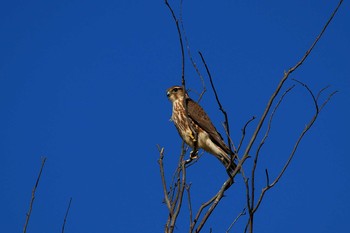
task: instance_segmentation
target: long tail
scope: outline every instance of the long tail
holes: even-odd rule
[[[220,159],[223,165],[225,166],[226,170],[226,171],[230,177],[233,176],[234,170],[235,170],[237,166],[235,162],[234,161],[236,157],[236,155],[234,154],[230,155],[226,154],[222,154],[222,159]]]

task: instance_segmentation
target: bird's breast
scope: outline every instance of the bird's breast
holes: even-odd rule
[[[189,124],[190,119],[187,119],[186,113],[182,103],[179,101],[174,101],[173,105],[173,109],[172,116],[171,118],[175,125],[181,137],[186,143],[187,144],[192,147],[194,146],[193,139],[190,137],[192,136],[193,138],[193,134],[191,128]]]

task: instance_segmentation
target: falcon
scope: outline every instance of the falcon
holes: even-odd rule
[[[225,166],[226,170],[229,175],[233,172],[237,165],[233,161],[235,155],[225,143],[222,137],[213,124],[210,119],[201,106],[190,98],[188,94],[183,88],[182,86],[173,86],[168,88],[166,92],[168,98],[172,103],[172,114],[171,119],[174,123],[182,139],[191,147],[195,149],[202,149],[211,154],[221,161],[221,163]],[[192,159],[196,157],[192,151],[189,158]],[[186,107],[187,109],[187,115],[186,112]]]

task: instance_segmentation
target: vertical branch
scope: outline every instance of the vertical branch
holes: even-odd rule
[[[67,219],[71,204],[72,200],[72,196],[69,201],[69,202],[66,212],[62,226],[62,230],[61,233],[64,233],[64,231]]]
[[[165,202],[168,209],[170,213],[171,216],[172,214],[172,210],[170,200],[168,195],[166,181],[164,173],[163,159],[164,157],[164,148],[160,148],[159,144],[158,146],[158,148],[160,155],[160,157],[158,161],[160,168],[160,172],[162,183],[164,195]]]
[[[26,219],[23,230],[23,233],[26,233],[27,228],[31,214],[35,197],[36,190],[38,186],[41,176],[43,169],[44,166],[46,161],[46,157],[42,157],[41,160],[41,167],[34,187],[32,190],[32,192],[31,199],[29,209],[26,215]]]
[[[203,76],[201,74],[197,65],[192,56],[191,51],[189,44],[188,37],[187,39],[186,33],[183,22],[182,17],[182,6],[183,2],[184,1],[180,0],[180,21],[183,37],[184,38],[187,50],[188,56],[191,62],[201,81],[202,85],[202,90],[197,101],[199,103],[203,96],[206,91],[206,88]]]
[[[193,219],[192,214],[193,216],[192,208],[192,204],[190,192],[191,184],[187,185],[186,184],[186,189],[188,198],[188,202],[189,214],[189,218],[191,224],[192,222],[192,217]]]
[[[180,20],[177,18],[174,11],[168,2],[168,0],[165,0],[165,3],[168,8],[170,11],[174,21],[177,29],[180,46],[181,51],[182,69],[182,87],[184,91],[183,101],[184,109],[185,107],[186,117],[188,122],[190,121],[188,115],[188,111],[186,99],[186,89],[185,70],[185,59],[184,46],[183,42],[181,29],[180,26],[179,21],[182,21],[180,17]],[[189,123],[192,132],[196,140],[194,141],[197,141],[197,133]],[[198,149],[196,143],[195,144],[193,149],[193,153],[196,153],[197,149]],[[181,3],[180,11],[180,15],[182,18],[182,1]]]
[[[168,8],[170,11],[174,21],[175,22],[178,34],[179,42],[180,42],[182,67],[182,84],[184,88],[185,91],[185,62],[184,47],[183,43],[181,30],[179,25],[179,21],[176,16],[172,8],[168,2],[168,0],[165,0],[165,3]]]
[[[246,129],[249,124],[254,120],[256,119],[256,116],[254,116],[249,120],[247,121],[242,129],[241,128],[242,134],[241,139],[238,145],[237,150],[236,152],[238,153],[239,152],[243,142],[245,138],[246,133]]]
[[[160,157],[158,161],[160,168],[160,172],[161,176],[164,195],[164,199],[168,209],[169,213],[167,221],[165,225],[165,233],[169,233],[173,232],[179,214],[182,206],[184,192],[187,186],[186,183],[186,172],[184,156],[186,151],[183,146],[179,161],[178,166],[174,175],[173,179],[176,179],[176,182],[173,183],[170,188],[170,194],[169,194],[167,186],[165,179],[163,162],[164,154],[164,148],[158,146],[159,154],[160,152]]]

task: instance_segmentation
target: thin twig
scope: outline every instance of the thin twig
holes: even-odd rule
[[[256,119],[256,116],[252,116],[252,118],[246,122],[242,130],[240,131],[242,131],[242,135],[241,139],[237,148],[237,151],[236,151],[238,154],[241,147],[245,137],[246,133],[246,129],[249,124],[254,120]]]
[[[70,208],[72,200],[72,196],[69,201],[69,202],[66,212],[63,223],[62,228],[62,229],[61,233],[64,233],[64,229],[65,229],[66,222]]]
[[[31,214],[35,197],[36,190],[38,186],[41,176],[43,169],[44,166],[46,161],[46,157],[42,157],[41,160],[41,167],[34,187],[32,190],[32,192],[31,199],[29,209],[26,215],[26,219],[23,230],[23,233],[26,233],[27,228]]]
[[[187,184],[185,188],[187,192],[188,199],[189,215],[190,223],[192,223],[192,205],[190,192],[191,184]]]
[[[202,90],[197,101],[199,103],[206,91],[206,89],[204,79],[201,73],[200,72],[198,67],[192,56],[192,55],[189,43],[184,26],[183,21],[182,12],[183,12],[182,8],[183,4],[183,1],[181,0],[180,3],[180,15],[179,19],[181,26],[183,37],[184,38],[187,50],[188,56],[191,62],[201,81],[202,86]]]
[[[179,41],[181,50],[181,55],[182,63],[181,61],[182,67],[182,84],[185,88],[185,60],[184,49],[182,37],[181,30],[179,25],[179,21],[176,16],[172,8],[168,2],[168,0],[165,0],[165,3],[168,8],[170,11],[174,21],[175,22],[178,34]]]
[[[226,233],[230,233],[229,232],[232,228],[234,225],[238,220],[241,216],[246,215],[246,208],[244,208],[234,220],[230,225],[228,229],[227,228]]]
[[[258,147],[255,155],[254,160],[250,182],[251,180],[251,206],[254,207],[255,195],[255,173],[258,162],[259,154],[260,156],[260,151],[269,135],[270,129],[271,131],[271,126],[276,112],[282,102],[287,94],[296,86],[294,85],[293,85],[286,90],[280,98],[272,111],[268,122],[267,127],[265,134],[260,143]]]
[[[215,196],[215,198],[211,205],[207,211],[204,215],[201,221],[195,231],[196,232],[200,232],[206,222],[224,195],[225,191],[233,184],[233,180],[229,177],[226,181],[222,186],[218,193]]]
[[[162,148],[158,145],[157,145],[160,156],[159,160],[158,161],[160,168],[160,173],[162,182],[164,197],[165,202],[171,216],[173,214],[172,211],[171,205],[168,194],[167,188],[166,181],[164,173],[163,159],[164,157],[164,148]]]
[[[198,52],[206,69],[211,85],[212,88],[215,96],[215,98],[219,107],[220,111],[223,113],[225,121],[224,122],[226,129],[227,133],[227,137],[228,145],[231,152],[232,150],[230,140],[230,130],[228,116],[226,112],[222,106],[221,102],[220,101],[216,90],[214,85],[210,71],[202,53],[200,51]],[[232,159],[234,159],[233,157]]]
[[[276,185],[281,178],[288,167],[295,154],[297,149],[298,149],[300,143],[305,135],[313,125],[317,118],[320,112],[320,108],[315,96],[307,85],[299,81],[297,81],[305,87],[311,96],[313,100],[315,109],[315,112],[313,116],[309,122],[301,133],[294,146],[289,156],[289,157],[281,171],[272,183],[267,185],[268,186],[264,187],[261,193],[256,205],[253,210],[253,212],[256,212],[259,207],[266,192],[267,191]],[[332,92],[328,97],[322,104],[323,107],[329,102],[331,98],[336,92]],[[320,92],[321,92],[325,89],[321,89]]]
[[[298,67],[302,65],[318,42],[327,28],[330,23],[337,12],[339,8],[343,1],[344,0],[340,0],[337,6],[326,23],[321,31],[305,54],[294,67],[290,68],[284,75],[277,87],[275,91],[270,98],[264,112],[261,117],[259,122],[252,136],[250,141],[247,146],[243,157],[240,163],[243,163],[248,155],[258,135],[268,113],[275,99],[286,80],[288,79],[290,74],[295,71]],[[238,164],[237,167],[239,168],[241,164]]]
[[[170,222],[170,228],[169,226],[170,231],[169,231],[170,233],[173,232],[176,221],[181,209],[183,196],[186,184],[186,173],[185,162],[182,158],[181,171],[182,175],[181,177],[181,181],[179,187],[178,193],[179,193],[178,197],[176,200],[176,206],[174,214],[171,221]]]

